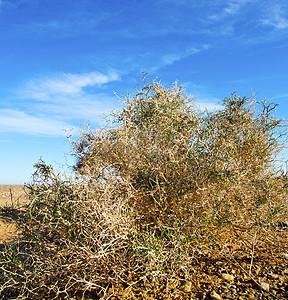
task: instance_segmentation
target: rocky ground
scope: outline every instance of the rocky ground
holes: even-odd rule
[[[282,241],[282,248],[273,248],[273,239],[270,245],[272,247],[255,247],[255,254],[251,250],[251,245],[247,244],[244,239],[238,240],[237,235],[231,237],[231,232],[227,233],[227,238],[224,246],[218,245],[213,242],[199,250],[191,261],[193,272],[190,279],[185,281],[177,278],[172,278],[169,283],[162,286],[154,283],[148,278],[135,282],[131,279],[131,286],[121,286],[108,289],[106,294],[103,299],[206,299],[248,299],[288,299],[288,230],[285,226],[279,230]],[[0,188],[0,207],[13,207],[18,202],[23,204],[27,200],[22,186],[12,186],[2,185]],[[0,244],[9,242],[15,235],[15,227],[12,220],[5,218],[5,214],[0,215]],[[87,299],[98,299],[94,296],[87,293]]]
[[[152,281],[133,285],[127,288],[110,289],[107,295],[111,299],[198,299],[214,299],[218,300],[225,299],[237,299],[242,300],[255,299],[288,299],[288,254],[287,249],[283,252],[274,252],[270,249],[263,249],[254,256],[251,264],[251,251],[247,249],[244,243],[238,243],[234,240],[232,249],[215,252],[210,250],[214,247],[211,243],[210,249],[206,248],[198,254],[196,259],[192,262],[194,271],[190,280],[182,281],[176,278],[172,280],[170,284],[162,287],[155,287]]]

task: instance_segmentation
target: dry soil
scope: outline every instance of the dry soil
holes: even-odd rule
[[[27,199],[24,190],[24,186],[20,185],[0,185],[0,207],[10,206],[17,206],[18,204],[23,205],[26,203]],[[15,235],[16,229],[14,223],[10,220],[4,216],[0,216],[0,244],[10,239]]]

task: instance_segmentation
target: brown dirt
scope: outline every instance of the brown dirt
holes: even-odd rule
[[[7,207],[17,207],[20,205],[18,204],[23,205],[26,203],[27,199],[24,190],[24,186],[20,185],[0,185],[0,208]],[[15,225],[11,219],[10,221],[10,219],[0,215],[0,244],[11,239],[15,235],[16,229]]]
[[[154,286],[152,282],[139,283],[138,285],[131,284],[130,288],[125,288],[120,286],[109,289],[106,296],[111,299],[211,299],[230,299],[255,300],[260,299],[264,300],[287,299],[288,295],[288,239],[287,228],[283,228],[281,234],[283,241],[283,248],[276,251],[271,247],[258,248],[253,259],[253,264],[251,264],[251,247],[242,241],[240,242],[235,235],[225,231],[223,238],[226,242],[222,248],[215,244],[207,245],[201,249],[201,255],[191,261],[194,271],[194,275],[191,275],[191,279],[186,281],[181,281],[176,278],[172,280],[169,286]],[[24,191],[24,187],[20,185],[0,185],[0,208],[13,206],[18,207],[17,204],[23,205],[28,201]],[[0,244],[7,242],[15,237],[16,229],[12,220],[0,214]],[[269,290],[264,290],[260,285],[260,281],[269,285]],[[223,274],[228,274],[234,276],[231,281],[223,278]],[[167,288],[171,294],[171,298],[167,298]]]

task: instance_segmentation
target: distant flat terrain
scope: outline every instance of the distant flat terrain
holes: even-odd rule
[[[0,207],[15,205],[19,203],[24,205],[27,200],[24,190],[24,186],[22,185],[0,185]],[[15,232],[15,225],[10,221],[6,219],[0,215],[0,244],[8,240],[12,237]]]

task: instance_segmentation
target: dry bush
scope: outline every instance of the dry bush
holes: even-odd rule
[[[142,284],[158,289],[162,285],[168,294],[173,279],[181,280],[193,275],[192,261],[204,246],[213,254],[222,250],[229,235],[238,237],[248,243],[257,251],[256,244],[283,248],[283,236],[279,226],[287,224],[287,174],[277,167],[277,158],[284,146],[283,142],[285,123],[274,116],[276,105],[267,104],[233,94],[222,101],[223,109],[212,113],[197,110],[192,100],[185,96],[183,89],[175,84],[169,89],[154,80],[150,85],[144,81],[144,85],[135,94],[126,96],[123,109],[112,114],[113,123],[102,130],[82,132],[78,140],[70,140],[76,159],[74,179],[68,178],[64,180],[51,167],[40,161],[36,166],[33,183],[26,188],[31,201],[26,213],[17,223],[23,236],[1,252],[0,280],[4,282],[1,289],[2,294],[31,299],[44,295],[56,298],[71,297],[75,294],[95,299],[100,295],[107,298],[109,288]]]
[[[131,218],[127,210],[126,204],[130,197],[128,189],[120,183],[106,181],[105,185],[82,182],[63,181],[54,172],[52,167],[40,161],[36,166],[37,170],[34,175],[34,184],[26,187],[31,201],[25,215],[18,223],[23,236],[1,253],[1,279],[7,279],[2,288],[3,297],[12,297],[19,298],[19,294],[25,299],[37,299],[44,296],[57,299],[74,295],[76,290],[79,294],[95,291],[95,295],[103,293],[109,284],[124,280],[133,270],[137,270],[137,259],[132,251],[129,251],[130,245],[129,238],[132,228]]]

